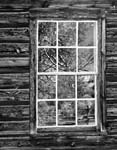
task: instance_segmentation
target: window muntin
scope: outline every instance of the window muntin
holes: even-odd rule
[[[97,56],[98,50],[98,41],[97,21],[90,20],[80,21],[54,21],[38,20],[37,23],[37,91],[36,112],[37,124],[37,128],[62,127],[78,127],[97,126],[97,88],[98,60]]]

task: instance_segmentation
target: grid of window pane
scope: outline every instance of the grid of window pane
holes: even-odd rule
[[[97,79],[97,48],[98,50],[97,43],[97,21],[92,21],[89,20],[85,21],[38,21],[37,24],[37,108],[37,128],[50,127],[65,127],[92,126],[96,126],[97,122],[97,83],[96,85]]]

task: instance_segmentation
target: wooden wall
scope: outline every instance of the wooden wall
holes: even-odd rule
[[[79,150],[84,149],[91,150],[95,149],[97,150],[101,149],[112,150],[117,150],[117,1],[115,0],[39,0],[18,0],[20,1],[12,0],[0,0],[0,150],[34,150],[38,149],[43,150]],[[82,133],[72,135],[71,132],[67,137],[63,134],[56,136],[56,135],[45,138],[41,137],[36,139],[31,138],[29,134],[29,94],[30,54],[30,30],[29,26],[30,16],[30,9],[39,7],[43,8],[50,7],[72,7],[79,8],[77,7],[88,8],[99,8],[106,12],[106,43],[105,47],[106,51],[106,68],[105,73],[106,85],[106,113],[107,118],[106,122],[107,130],[107,135],[97,135],[94,133],[87,132],[87,136]]]

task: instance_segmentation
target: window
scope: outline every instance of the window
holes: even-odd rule
[[[102,12],[99,10],[82,10],[75,8],[48,9],[50,8],[46,9],[32,10],[30,15],[31,19],[30,24],[31,52],[30,69],[30,113],[30,133],[32,134],[40,132],[43,134],[43,131],[70,131],[68,130],[77,131],[85,131],[89,130],[94,131],[103,129],[105,121],[105,117],[104,84],[104,70],[105,66],[104,55],[104,40],[104,21],[105,21],[102,17]]]
[[[56,21],[38,20],[37,23],[37,91],[36,106],[37,124],[37,128],[69,127],[96,126],[97,124],[97,81],[98,67],[97,69],[98,61],[97,55],[98,53],[98,37],[97,39],[98,32],[97,25],[97,21],[93,20],[65,21]]]

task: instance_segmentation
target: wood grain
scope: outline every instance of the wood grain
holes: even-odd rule
[[[8,90],[0,90],[0,105],[22,105],[20,104],[25,105],[29,104],[29,89],[21,89],[23,90],[16,89],[18,90],[12,89],[13,90],[9,89],[11,90],[6,89]]]
[[[0,28],[0,43],[7,42],[14,42],[12,43],[17,42],[19,43],[22,42],[20,43],[24,42],[28,42],[29,40],[29,32],[28,28]]]
[[[0,57],[29,57],[29,44],[27,43],[0,43]]]
[[[18,12],[20,13],[16,12],[12,13],[11,12],[7,13],[9,12],[3,12],[5,13],[0,12],[0,28],[4,28],[13,27],[11,28],[16,27],[28,27],[29,25],[29,13],[27,12]]]
[[[10,75],[5,74],[4,75],[0,75],[0,89],[29,89],[29,74],[8,74]]]
[[[28,120],[29,118],[29,106],[22,106],[18,105],[20,106],[0,106],[0,121],[17,121]]]
[[[21,67],[25,66],[29,66],[29,58],[28,57],[26,58],[20,57],[22,58],[9,57],[11,58],[7,57],[5,58],[1,58],[0,61],[0,67],[18,67],[23,66]]]
[[[17,122],[19,121],[12,122],[8,121],[10,122],[0,122],[0,131],[8,131],[6,132],[11,131],[28,131],[29,129],[29,121],[23,121]]]

